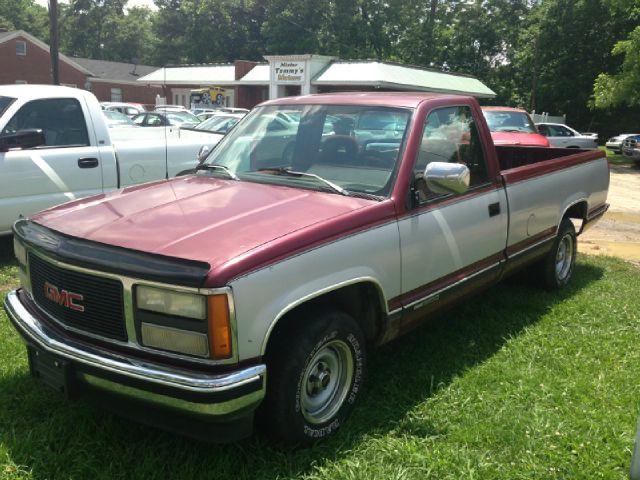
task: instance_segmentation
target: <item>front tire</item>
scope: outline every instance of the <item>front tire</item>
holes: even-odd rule
[[[364,335],[353,318],[340,311],[331,311],[316,315],[311,318],[299,319],[297,323],[279,332],[267,355],[268,376],[267,393],[259,413],[261,423],[266,433],[288,444],[306,445],[332,435],[345,421],[353,408],[364,381],[366,358]]]

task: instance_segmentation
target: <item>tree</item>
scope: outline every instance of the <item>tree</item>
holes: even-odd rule
[[[599,108],[604,108],[622,105],[635,106],[640,106],[640,27],[636,27],[629,35],[627,39],[617,42],[611,54],[625,57],[619,73],[611,75],[606,73],[602,73],[596,78],[594,89],[595,106]]]
[[[33,35],[43,41],[48,42],[49,36],[49,25],[47,9],[37,4],[32,0],[2,0],[0,3],[0,25],[11,30],[15,29],[19,30],[23,30]]]
[[[128,10],[125,15],[108,15],[105,20],[105,30],[112,33],[105,36],[102,52],[103,58],[107,60],[130,62],[144,64],[152,64],[153,42],[151,20],[154,14],[148,7],[135,7]]]
[[[527,20],[528,27],[522,30],[522,35],[519,41],[520,46],[515,59],[515,97],[522,99],[525,106],[533,107],[537,111],[546,111],[552,114],[567,114],[568,122],[578,128],[595,128],[593,121],[595,117],[589,106],[594,80],[601,71],[610,71],[618,63],[610,54],[613,45],[629,31],[631,23],[627,11],[622,8],[615,8],[604,0],[544,0],[533,9]]]
[[[112,52],[114,31],[112,29],[118,18],[124,16],[124,10],[127,0],[71,0],[70,4],[61,9],[60,16],[61,44],[61,50],[71,55],[96,59],[104,59],[115,60],[117,56]]]

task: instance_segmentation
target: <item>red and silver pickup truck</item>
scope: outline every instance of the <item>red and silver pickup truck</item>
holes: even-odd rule
[[[138,421],[160,425],[179,432],[222,441],[249,435],[256,420],[269,433],[287,442],[304,444],[330,435],[342,425],[362,391],[369,346],[382,344],[410,330],[430,315],[526,266],[549,289],[561,288],[572,278],[577,235],[606,213],[609,171],[604,152],[494,145],[479,105],[470,97],[417,93],[351,93],[282,98],[261,104],[216,146],[193,175],[137,186],[68,203],[18,221],[13,230],[22,287],[6,296],[5,310],[26,343],[32,374],[65,393],[84,395]]]

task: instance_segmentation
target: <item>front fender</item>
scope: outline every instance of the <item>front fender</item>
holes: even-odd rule
[[[400,255],[397,225],[393,222],[365,232],[338,240],[284,260],[235,280],[230,284],[233,290],[238,332],[239,359],[255,358],[264,354],[269,337],[276,324],[287,312],[319,296],[355,283],[367,282],[374,285],[378,290],[383,313],[387,311],[387,299],[400,294]]]

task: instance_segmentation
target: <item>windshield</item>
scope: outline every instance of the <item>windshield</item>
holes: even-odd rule
[[[8,107],[15,99],[15,98],[0,96],[0,114],[1,116]]]
[[[202,130],[211,131],[217,133],[225,133],[239,121],[241,117],[237,116],[228,116],[221,115],[217,116],[214,116],[206,120],[194,127],[198,130]]]
[[[482,111],[489,127],[490,131],[495,132],[507,132],[530,133],[538,133],[534,124],[529,116],[526,112],[508,111]]]
[[[131,119],[126,115],[116,111],[105,110],[103,113],[107,120],[108,126],[123,125],[135,125]]]
[[[199,123],[200,119],[196,116],[189,112],[183,111],[185,112],[167,112],[167,117],[171,120],[175,120],[180,119],[181,122]]]
[[[412,110],[372,106],[318,105],[284,105],[259,107],[252,112],[227,135],[212,152],[204,165],[216,165],[224,168],[213,168],[206,170],[212,174],[234,176],[240,180],[279,184],[351,194],[355,193],[378,196],[385,196],[389,194],[404,142]]]

